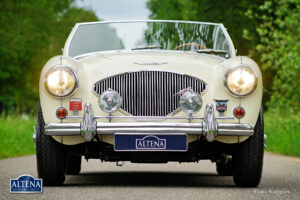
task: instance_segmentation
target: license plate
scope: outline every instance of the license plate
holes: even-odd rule
[[[186,134],[132,134],[116,133],[115,136],[115,151],[186,151],[187,149],[187,138]]]

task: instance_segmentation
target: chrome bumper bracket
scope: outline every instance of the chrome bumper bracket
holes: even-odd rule
[[[206,138],[208,142],[213,142],[215,137],[217,136],[218,130],[218,123],[215,118],[214,113],[214,109],[212,104],[207,104],[206,106],[206,110],[204,119],[202,123],[203,125],[203,133]]]
[[[83,136],[86,141],[90,141],[94,138],[97,133],[97,123],[94,117],[92,109],[92,105],[89,103],[87,103],[84,108],[84,115],[83,120],[84,121],[80,122],[80,132],[82,136]]]

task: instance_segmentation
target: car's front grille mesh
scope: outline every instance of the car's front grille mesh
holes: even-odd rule
[[[120,74],[101,80],[94,84],[94,91],[101,96],[101,93],[109,89],[116,91],[123,97],[123,104],[121,109],[129,114],[136,116],[166,116],[178,110],[180,106],[179,101],[180,95],[175,94],[184,89],[189,88],[198,93],[203,93],[206,89],[206,84],[199,79],[186,75],[162,71],[139,71],[135,72],[132,72]]]

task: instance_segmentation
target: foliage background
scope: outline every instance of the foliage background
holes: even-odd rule
[[[151,12],[151,18],[158,19],[171,19],[216,22],[223,23],[232,39],[238,51],[238,55],[248,55],[258,63],[261,68],[263,76],[264,88],[263,105],[265,113],[265,132],[268,136],[267,145],[267,150],[274,151],[288,155],[300,156],[300,76],[300,0],[242,0],[238,1],[234,0],[228,0],[224,1],[216,0],[149,0],[147,5]]]
[[[216,0],[149,0],[147,6],[151,12],[150,18],[159,19],[189,20],[219,22],[224,24],[233,40],[239,55],[248,55],[258,63],[263,73],[264,83],[264,96],[263,103],[265,111],[265,127],[270,143],[270,150],[292,155],[300,156],[300,118],[299,114],[300,108],[300,89],[299,85],[300,59],[300,0],[228,0],[224,1]],[[50,57],[61,54],[61,50],[69,33],[76,22],[91,21],[98,20],[93,11],[75,7],[74,0],[35,0],[17,1],[0,0],[0,112],[1,116],[0,131],[1,145],[0,154],[7,148],[18,145],[10,143],[18,139],[3,142],[6,135],[26,133],[28,142],[32,135],[28,136],[29,129],[34,123],[34,119],[25,120],[14,116],[25,114],[32,116],[36,113],[36,106],[38,99],[38,84],[41,68]],[[11,155],[19,155],[18,150],[14,153],[6,153],[4,157]],[[22,122],[25,126],[12,129],[20,124],[15,122]]]
[[[148,6],[152,13],[150,18],[159,19],[172,19],[217,22],[223,23],[231,36],[239,55],[249,55],[260,65],[263,72],[265,89],[264,94],[264,106],[265,110],[272,109],[278,110],[283,114],[298,114],[300,106],[300,89],[299,85],[300,59],[300,0],[269,0],[265,1],[259,0],[228,0],[224,1],[216,0],[174,0],[170,1],[166,0],[149,0]]]
[[[76,22],[85,21],[94,21],[98,20],[93,12],[79,8],[73,6],[73,0],[35,0],[17,1],[0,0],[0,36],[1,34],[0,44],[0,113],[4,112],[5,114],[18,112],[19,114],[26,113],[32,114],[36,112],[36,104],[38,100],[38,87],[39,75],[42,67],[50,57],[61,54],[61,50],[68,35]]]

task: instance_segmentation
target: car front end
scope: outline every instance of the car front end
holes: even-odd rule
[[[88,51],[80,52],[89,41],[78,37],[84,33],[89,32],[88,36],[98,33],[97,25],[108,26],[107,22],[77,24],[73,30],[65,46],[64,55],[55,57],[49,60],[44,67],[40,79],[40,106],[44,120],[43,133],[63,145],[67,154],[83,156],[87,159],[96,158],[105,161],[129,161],[139,163],[165,163],[170,161],[187,162],[196,162],[203,159],[209,159],[215,162],[226,164],[232,157],[238,149],[238,145],[248,140],[254,135],[260,113],[262,96],[262,78],[259,68],[255,62],[248,57],[236,56],[233,45],[223,25],[219,24],[197,24],[192,28],[211,34],[216,42],[203,41],[203,38],[198,41],[181,42],[170,45],[170,38],[166,39],[161,35],[156,35],[166,31],[179,30],[190,30],[190,22],[183,23],[170,21],[144,21],[144,37],[150,40],[151,45],[134,47],[130,49],[105,50],[92,52]],[[115,28],[118,36],[110,43],[126,45],[125,35],[122,42],[118,41],[122,35],[117,24],[122,27],[125,23],[111,23],[108,32]],[[172,49],[159,49],[167,43]],[[139,22],[133,22],[134,27],[139,26]],[[149,39],[149,35],[157,37]],[[206,28],[212,26],[212,30]]]

